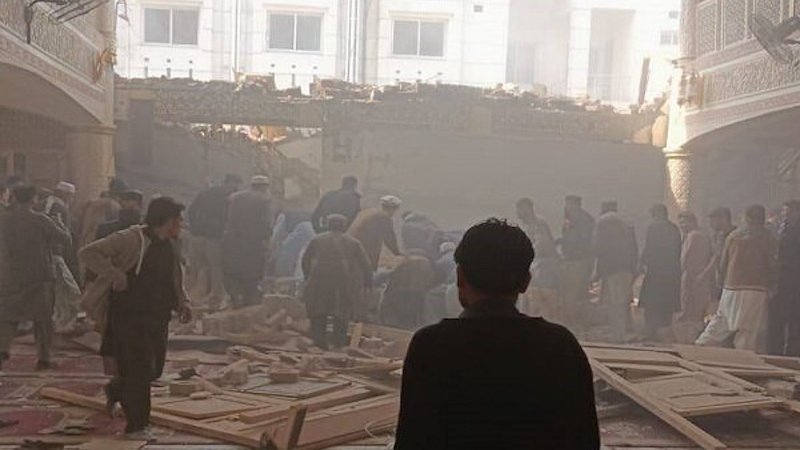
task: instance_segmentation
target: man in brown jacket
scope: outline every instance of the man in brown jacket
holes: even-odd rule
[[[377,271],[382,248],[384,244],[394,255],[401,256],[393,223],[393,218],[402,204],[401,200],[394,196],[386,196],[380,199],[381,207],[363,210],[359,214],[348,230],[348,234],[361,242],[370,259],[372,271]]]
[[[173,311],[177,312],[181,321],[185,323],[191,320],[192,313],[183,286],[180,245],[178,241],[183,225],[183,207],[167,196],[152,200],[148,208],[144,226],[135,226],[88,245],[79,252],[79,260],[96,278],[83,302],[88,305],[106,304],[105,308],[95,306],[91,311],[106,310],[107,323],[103,340],[103,346],[106,354],[113,357],[117,366],[116,377],[106,388],[107,402],[111,409],[118,400],[121,404],[127,421],[126,434],[132,439],[149,441],[153,438],[148,429],[150,414],[150,384],[162,375],[166,354],[168,326]]]
[[[745,227],[732,233],[726,240],[720,263],[720,271],[724,277],[724,287],[722,297],[716,314],[696,342],[697,345],[714,346],[725,346],[732,337],[735,348],[757,351],[765,351],[766,337],[767,303],[770,293],[776,286],[778,270],[778,243],[773,234],[765,227],[766,211],[764,207],[755,205],[747,208]]]

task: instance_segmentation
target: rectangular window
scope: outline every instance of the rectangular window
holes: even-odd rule
[[[144,39],[145,43],[183,45],[198,45],[199,21],[199,10],[193,9],[145,8],[144,13]]]
[[[393,54],[398,55],[409,56],[444,57],[444,52],[446,28],[446,22],[440,21],[406,20],[395,20],[393,34]]]
[[[198,45],[199,19],[199,10],[173,10],[172,44],[189,45]]]
[[[270,13],[268,17],[268,48],[273,49],[317,52],[321,50],[321,41],[322,15]]]
[[[145,29],[144,38],[146,43],[151,43],[170,44],[170,19],[171,11],[167,9],[146,8],[144,20]]]
[[[669,11],[668,15],[669,19],[673,19],[674,20],[679,18],[680,14],[680,12],[676,10],[671,10],[673,11]]]
[[[661,31],[660,38],[660,42],[661,46],[677,46],[679,43],[679,35],[678,31],[672,30],[665,30]]]

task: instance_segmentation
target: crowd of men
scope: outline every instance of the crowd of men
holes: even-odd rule
[[[737,229],[730,209],[715,208],[708,216],[708,231],[704,230],[697,216],[689,211],[679,212],[676,224],[670,219],[667,206],[659,204],[650,208],[652,222],[647,229],[641,253],[633,226],[620,217],[617,202],[604,202],[596,219],[583,209],[580,197],[570,196],[566,200],[562,237],[556,241],[547,223],[535,215],[531,199],[520,200],[517,205],[522,227],[533,243],[538,257],[532,265],[532,284],[522,301],[526,311],[566,325],[578,332],[587,324],[585,313],[594,288],[598,289],[599,304],[605,309],[610,341],[623,342],[640,339],[712,346],[725,346],[783,355],[800,356],[800,201],[787,201],[777,222],[770,224],[764,206],[754,205],[746,209],[743,223]],[[643,312],[644,325],[643,336],[636,334],[631,306],[636,303]]]
[[[457,251],[464,234],[445,231],[423,213],[401,210],[403,200],[391,194],[380,198],[377,207],[363,208],[356,177],[345,177],[339,189],[324,194],[313,212],[280,204],[272,198],[269,177],[254,175],[245,189],[241,177],[228,174],[221,184],[200,191],[186,210],[189,233],[181,238],[185,207],[169,197],[154,197],[145,208],[145,196],[116,178],[100,198],[88,202],[75,215],[71,209],[76,187],[61,181],[51,193],[10,177],[0,189],[0,365],[8,359],[11,342],[23,324],[32,323],[38,350],[38,369],[53,367],[51,349],[54,330],[68,331],[87,316],[103,334],[102,353],[107,373],[114,376],[106,389],[109,411],[121,402],[131,435],[146,433],[150,407],[150,384],[163,371],[168,325],[172,317],[191,321],[189,298],[213,311],[255,305],[263,299],[264,289],[290,279],[308,311],[313,341],[322,349],[346,347],[348,325],[356,319],[412,330],[465,314]],[[665,205],[651,207],[652,222],[640,243],[632,226],[620,216],[616,201],[603,202],[597,218],[584,209],[580,196],[565,198],[562,234],[557,238],[530,198],[516,202],[520,227],[536,254],[529,267],[530,284],[519,290],[519,311],[565,325],[575,332],[587,331],[598,304],[605,311],[606,339],[617,343],[639,339],[722,346],[800,356],[800,203],[786,202],[779,226],[770,226],[763,206],[747,207],[744,221],[737,229],[730,209],[716,208],[708,217],[708,233],[693,212],[681,211],[674,224]],[[470,261],[473,281],[496,269],[476,258]],[[643,336],[635,333],[634,300],[644,312]],[[515,233],[503,224],[493,224],[496,232]]]

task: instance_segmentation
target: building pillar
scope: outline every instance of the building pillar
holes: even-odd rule
[[[570,12],[570,23],[569,46],[567,73],[567,95],[574,97],[579,97],[587,95],[588,91],[588,84],[591,40],[592,18],[592,9],[584,8],[586,9],[576,9]]]
[[[692,58],[695,56],[696,28],[696,9],[698,0],[682,0],[682,4],[679,45],[680,43],[680,58]]]
[[[77,186],[76,200],[78,204],[98,198],[101,193],[107,190],[110,178],[114,176],[115,168],[113,149],[113,140],[116,128],[107,126],[72,127],[67,133],[66,138],[69,180]]]
[[[665,152],[667,171],[667,203],[669,208],[674,212],[686,210],[691,210],[693,203],[693,171],[691,154],[680,147],[679,149],[666,149]]]

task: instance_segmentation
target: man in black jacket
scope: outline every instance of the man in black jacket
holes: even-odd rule
[[[531,279],[529,269],[535,255],[532,244],[523,231],[495,218],[469,229],[456,252],[459,299],[465,310],[459,319],[447,320],[419,331],[411,342],[404,368],[400,412],[395,450],[443,450],[468,448],[562,450],[598,450],[600,445],[590,365],[575,337],[563,327],[521,314],[515,306],[519,295],[525,292]]]
[[[779,247],[779,265],[780,269],[777,293],[770,304],[768,332],[769,338],[769,352],[773,354],[791,356],[795,357],[800,356],[800,201],[787,201],[783,207],[783,224],[780,232]]]
[[[346,216],[348,227],[354,221],[361,209],[361,196],[357,191],[358,181],[356,177],[352,176],[343,177],[341,188],[337,190],[326,193],[320,200],[311,217],[312,226],[317,234],[328,230],[325,220],[328,216],[335,214]]]
[[[227,296],[225,291],[222,262],[221,240],[225,229],[228,211],[229,198],[239,190],[242,180],[238,175],[228,174],[221,185],[210,187],[200,192],[189,207],[188,213],[192,238],[189,277],[193,295],[197,295],[201,303],[209,304],[214,309],[221,307]]]

